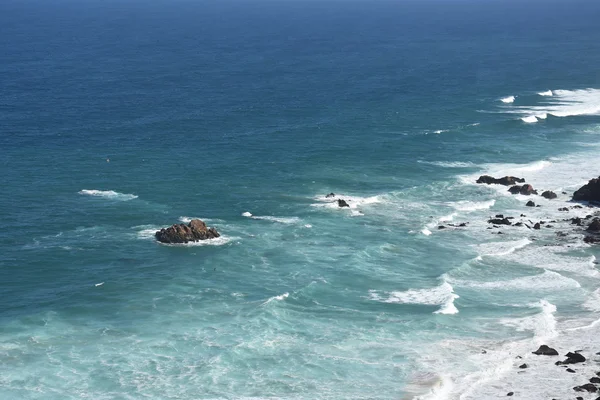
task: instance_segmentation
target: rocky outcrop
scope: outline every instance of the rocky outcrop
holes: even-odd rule
[[[554,199],[558,197],[554,192],[550,191],[545,191],[540,195],[543,197],[547,199]]]
[[[558,352],[554,349],[546,345],[542,345],[535,351],[531,353],[538,355],[557,356],[559,355]]]
[[[208,228],[204,222],[198,219],[194,219],[187,224],[175,224],[170,227],[161,229],[155,233],[155,236],[158,241],[162,243],[168,243],[173,244],[195,242],[219,237],[220,235],[215,228]]]
[[[511,223],[509,219],[507,218],[500,217],[498,218],[493,218],[488,220],[488,224],[489,223],[496,225],[511,225]]]
[[[348,203],[344,200],[342,199],[338,199],[337,202],[339,207],[350,207]]]
[[[335,197],[335,193],[332,192],[332,193],[327,194],[326,197],[327,198],[331,198]]]
[[[532,185],[528,184],[523,184],[525,185],[516,185],[512,186],[507,190],[512,194],[516,194],[527,195],[538,194],[536,190],[533,189]]]
[[[490,184],[499,184],[507,186],[513,185],[517,183],[521,183],[525,182],[525,179],[511,176],[507,176],[500,178],[495,178],[491,176],[487,175],[482,175],[477,179],[476,183]]]
[[[589,232],[596,233],[600,233],[600,219],[596,218],[595,218],[586,229]]]
[[[590,180],[587,184],[583,186],[574,193],[572,199],[578,201],[591,201],[600,202],[600,177],[596,178]]]
[[[531,200],[527,202],[526,205],[526,206],[530,207],[534,207],[537,205],[532,201]]]
[[[557,365],[562,365],[579,363],[587,361],[586,360],[586,358],[582,355],[576,352],[574,353],[569,351],[566,355],[567,359],[563,361],[559,361],[554,364]]]

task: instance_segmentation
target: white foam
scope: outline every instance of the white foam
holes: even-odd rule
[[[349,209],[353,210],[363,206],[374,204],[382,202],[381,196],[362,197],[358,196],[352,196],[346,195],[338,194],[332,197],[327,197],[324,195],[320,195],[313,198],[320,203],[312,204],[313,207],[323,207],[337,209]],[[339,207],[337,201],[342,200],[346,201],[349,207]]]
[[[305,224],[304,227],[306,228],[310,228],[308,229],[312,228],[312,225],[310,224]]]
[[[540,302],[532,305],[533,306],[541,308],[541,312],[531,317],[504,319],[499,321],[504,325],[513,327],[518,331],[532,331],[537,342],[542,342],[546,340],[554,338],[558,336],[557,326],[557,322],[554,315],[557,309],[556,306],[545,300],[541,300]]]
[[[478,245],[477,247],[481,255],[486,256],[506,256],[514,252],[519,249],[521,249],[531,243],[530,239],[526,238],[514,241],[500,242],[490,242]]]
[[[84,189],[78,192],[79,194],[91,196],[96,197],[100,197],[114,200],[125,201],[132,200],[138,198],[138,195],[120,193],[112,190],[103,191],[101,190],[92,190]]]
[[[489,290],[513,290],[536,291],[576,288],[582,287],[576,280],[566,277],[556,272],[550,271],[544,271],[541,275],[527,276],[510,280],[505,280],[485,282],[480,282],[456,280],[449,279],[449,282],[455,285],[464,287],[479,288]]]
[[[428,161],[418,160],[419,163],[427,164],[432,165],[438,166],[446,168],[467,168],[472,167],[475,165],[474,164],[470,162],[450,161],[432,161],[434,162]]]
[[[434,133],[436,134],[440,134],[442,133],[450,131],[448,130],[435,130]]]
[[[499,100],[503,102],[504,103],[508,103],[506,104],[513,103],[515,100],[515,96],[509,96],[502,98]]]
[[[479,202],[465,201],[452,202],[448,204],[459,211],[463,211],[467,212],[479,210],[488,209],[495,205],[496,200],[491,200]]]
[[[280,295],[271,297],[264,302],[263,305],[265,305],[273,301],[282,301],[288,298],[289,297],[289,293],[287,292]]]
[[[543,96],[552,96],[553,94],[554,93],[550,90],[543,92],[539,92],[538,95]]]
[[[427,228],[423,228],[421,231],[421,233],[427,236],[431,235],[433,233]]]
[[[280,223],[285,224],[293,224],[297,223],[301,221],[301,219],[297,217],[285,217],[263,216],[255,216],[249,212],[243,212],[242,216],[250,218],[257,220],[262,220]]]
[[[531,115],[529,116],[528,116],[521,118],[522,121],[526,123],[534,123],[538,122],[538,120],[535,115]]]
[[[185,247],[208,246],[221,246],[239,238],[225,236],[221,235],[220,237],[203,240],[198,241],[194,242],[182,243],[166,243],[158,242],[159,244],[167,246],[180,247]]]
[[[523,106],[512,109],[507,109],[503,112],[533,116],[547,114],[557,117],[562,117],[588,115],[600,115],[600,89],[584,89],[580,90],[559,90],[551,91],[552,95],[545,96],[543,104],[534,106]],[[543,93],[548,94],[548,91]]]
[[[95,287],[98,287],[103,285],[105,283],[103,282],[95,284]]]
[[[600,278],[600,273],[596,268],[594,256],[578,257],[566,254],[565,253],[573,248],[572,244],[570,248],[560,245],[558,246],[534,246],[504,255],[505,260],[547,270],[556,271],[565,271],[583,276]]]
[[[153,239],[155,238],[155,234],[156,232],[161,230],[163,227],[152,225],[142,225],[140,226],[133,227],[133,229],[138,229],[137,236],[140,239]]]
[[[454,289],[448,282],[444,281],[440,286],[428,289],[411,289],[407,291],[399,291],[385,292],[381,294],[377,291],[371,290],[369,296],[371,300],[387,303],[432,305],[441,306],[441,308],[433,313],[450,314],[454,314],[458,313],[458,309],[454,306],[454,300],[460,297],[454,293]]]

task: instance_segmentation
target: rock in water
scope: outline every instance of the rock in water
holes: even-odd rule
[[[537,191],[533,189],[532,185],[528,184],[524,184],[526,185],[521,186],[519,193],[522,195],[526,195],[537,194]]]
[[[600,233],[600,219],[596,218],[590,223],[590,224],[587,229],[588,232],[593,232]]]
[[[337,202],[339,207],[349,207],[349,205],[346,201],[342,199],[338,199]]]
[[[513,185],[515,186],[511,186],[508,190],[511,194],[519,194],[521,190],[522,186],[518,185]]]
[[[509,219],[507,218],[493,218],[488,220],[488,223],[496,224],[501,225],[511,225],[511,223]]]
[[[335,194],[333,192],[328,194],[327,193],[326,198],[331,198],[335,197]]]
[[[539,348],[539,349],[531,353],[538,355],[542,355],[555,356],[559,355],[557,351],[554,349],[546,345],[541,345]]]
[[[587,184],[583,186],[574,193],[572,199],[578,201],[600,201],[600,178],[595,178],[590,180]]]
[[[482,175],[477,179],[476,183],[495,184],[499,184],[507,186],[525,182],[525,179],[511,176],[507,176],[500,178],[495,178],[491,176],[487,175]]]
[[[595,392],[598,390],[593,384],[589,383],[583,385],[575,387],[573,389],[578,392],[586,391],[589,392]]]
[[[540,195],[543,197],[547,199],[553,199],[557,198],[557,196],[554,192],[550,191],[545,191]]]
[[[574,364],[577,363],[585,362],[586,358],[582,355],[578,353],[568,352],[566,355],[567,359],[561,362],[561,361],[557,362],[556,365]]]
[[[175,224],[170,227],[161,229],[155,233],[155,236],[158,241],[162,243],[184,243],[195,242],[219,237],[220,235],[215,228],[208,228],[204,222],[198,219],[193,219],[187,224]]]
[[[526,204],[526,206],[532,207],[535,207],[536,206],[534,202],[530,200],[530,202],[529,200]]]

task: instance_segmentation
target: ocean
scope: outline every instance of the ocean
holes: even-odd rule
[[[582,243],[582,233],[564,219],[592,214],[593,208],[569,209],[572,192],[600,173],[600,1],[358,0],[154,0],[2,0],[0,8],[0,399],[494,399],[514,390],[516,399],[574,398],[575,377],[530,355],[541,343],[594,355],[600,330],[599,248]],[[198,217],[221,232],[222,237],[189,245],[161,245],[153,239],[155,230]],[[505,186],[475,184],[482,174],[523,177],[539,191],[553,190],[558,199],[509,194]],[[539,231],[515,226],[492,227],[487,219],[498,214],[543,224]],[[579,369],[595,371],[599,356]],[[525,372],[514,368],[525,360],[531,367]],[[336,199],[345,199],[351,207],[339,208]],[[540,207],[524,206],[531,199]]]

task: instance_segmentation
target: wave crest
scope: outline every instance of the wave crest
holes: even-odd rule
[[[84,189],[78,192],[78,193],[82,195],[86,195],[95,197],[99,197],[116,200],[123,201],[127,201],[132,200],[138,198],[138,195],[120,193],[112,190],[102,191],[104,190],[92,190]]]

